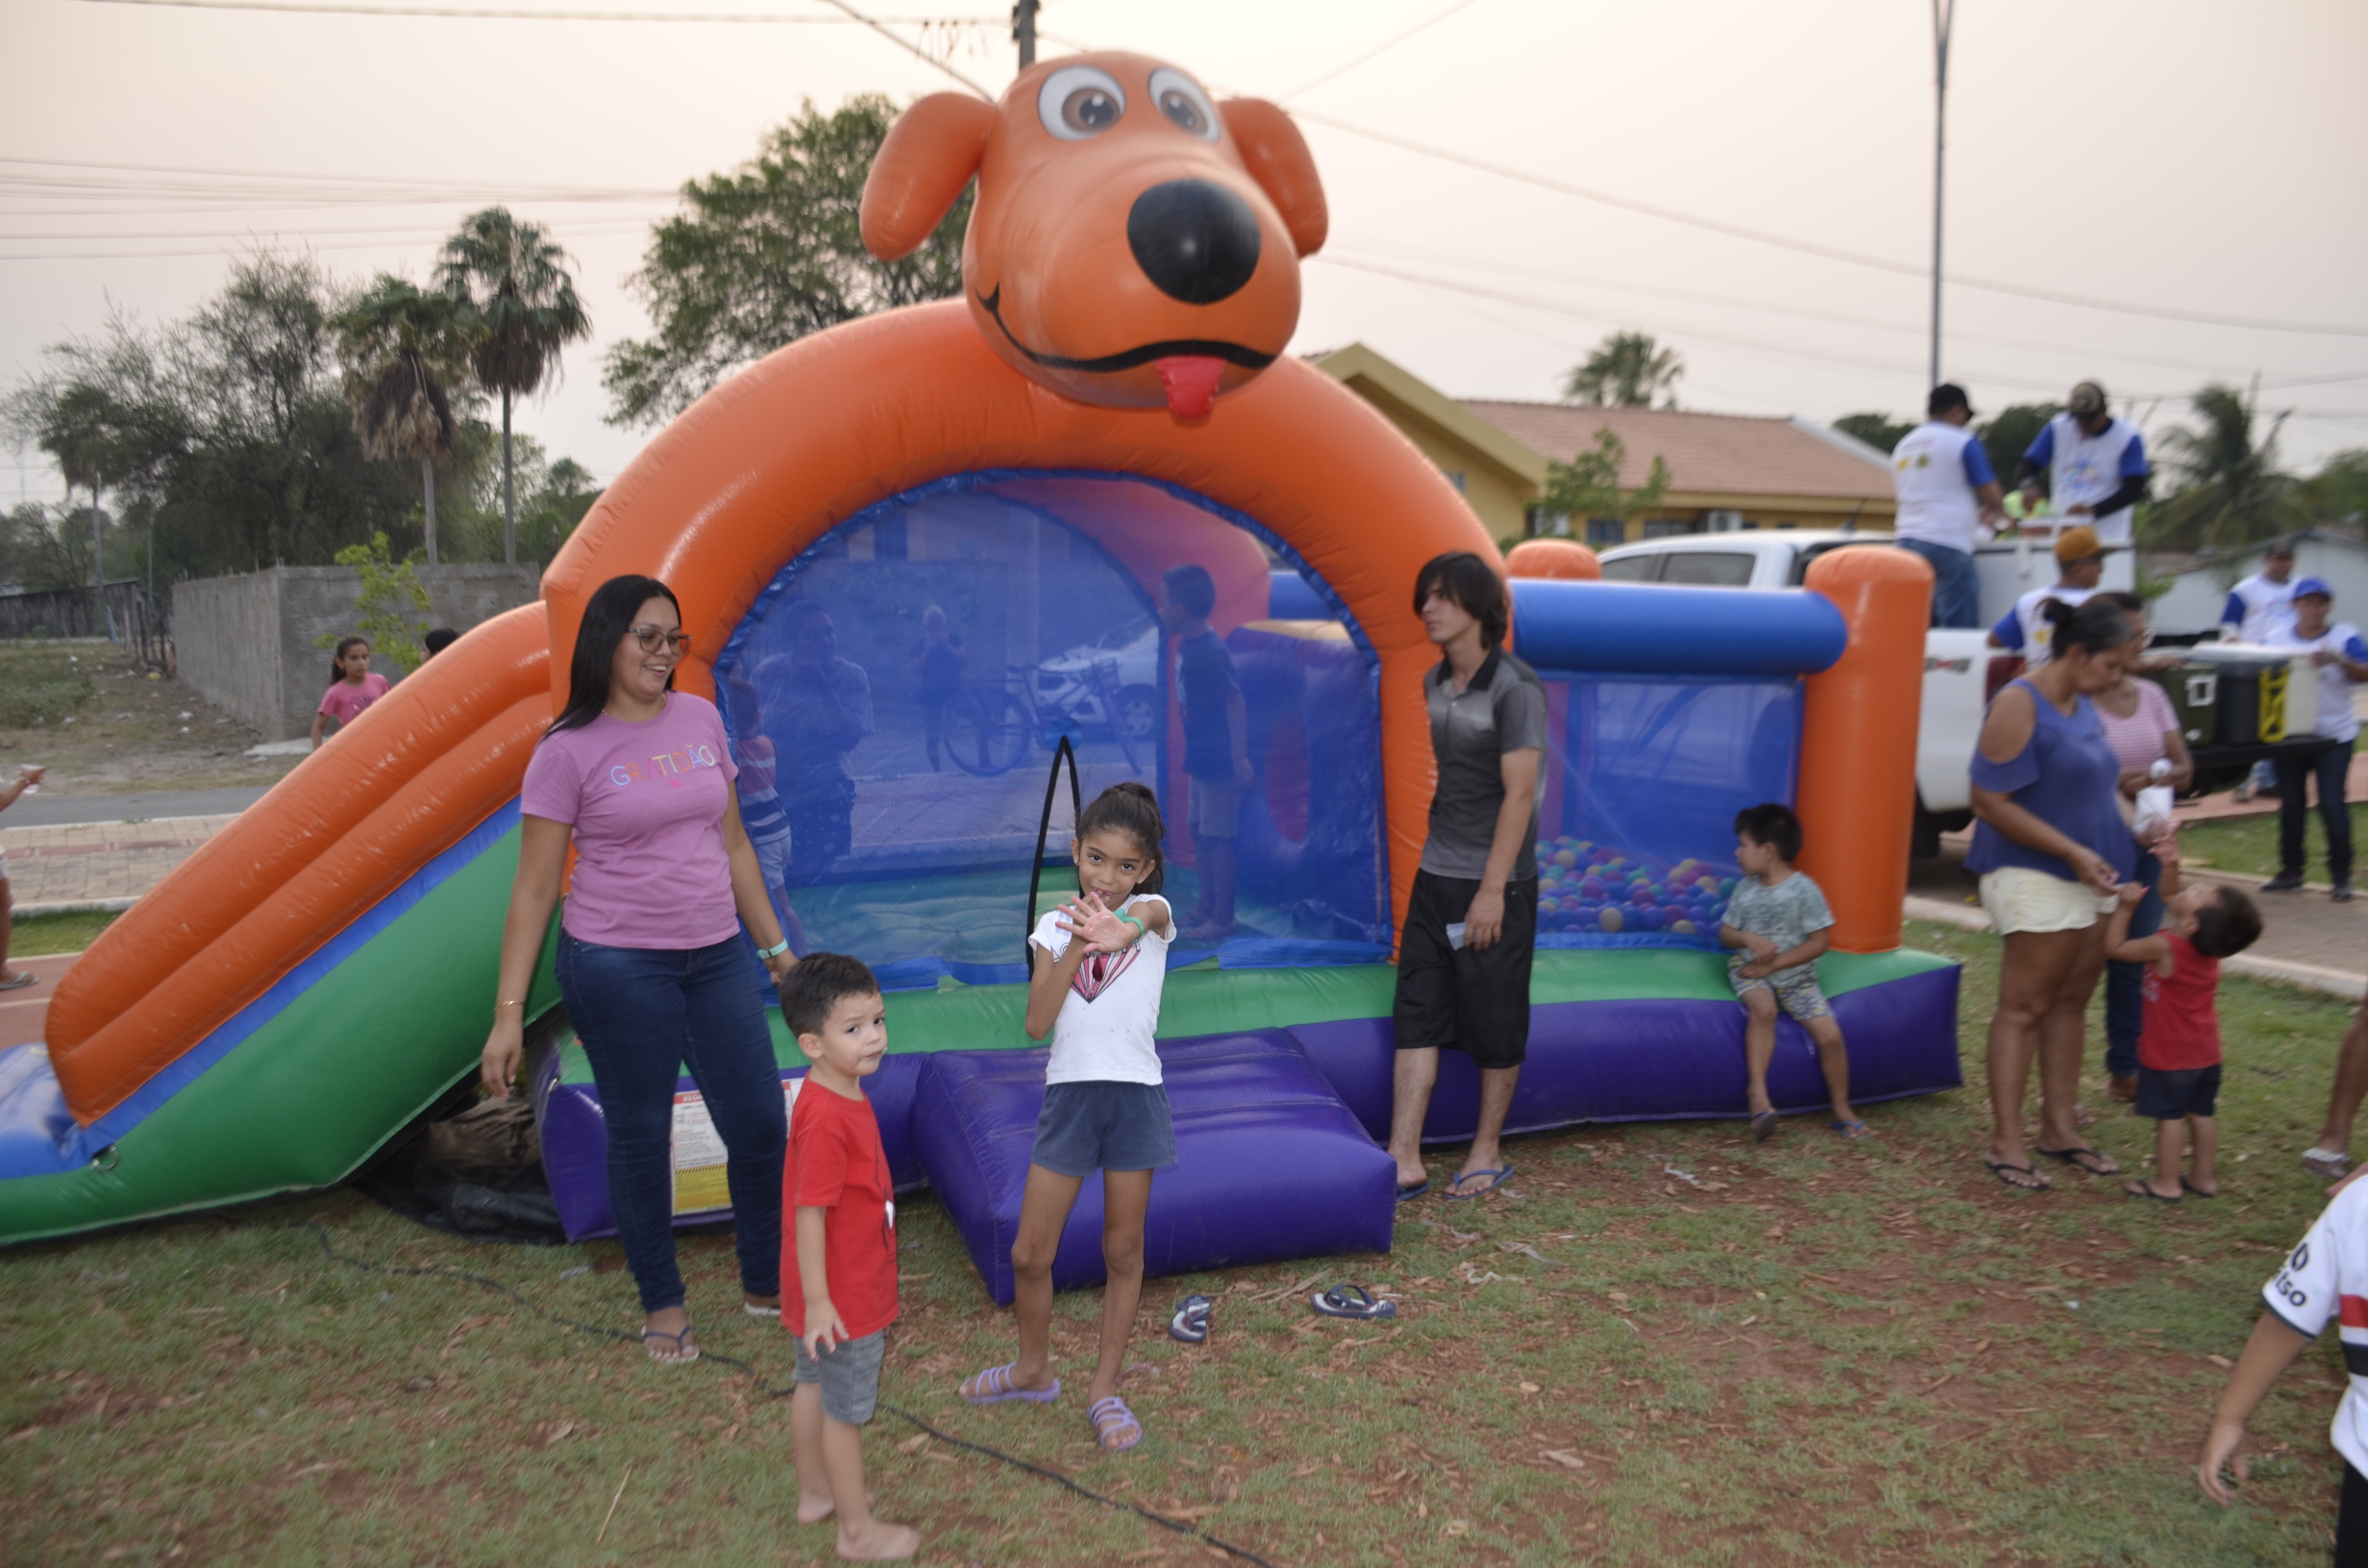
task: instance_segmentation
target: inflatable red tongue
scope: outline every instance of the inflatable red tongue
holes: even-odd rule
[[[1216,356],[1179,355],[1163,357],[1154,361],[1172,416],[1178,419],[1198,419],[1209,415],[1225,362]]]

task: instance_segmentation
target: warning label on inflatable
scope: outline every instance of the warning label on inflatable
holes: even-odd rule
[[[672,1213],[678,1216],[728,1211],[730,1206],[727,1170],[728,1150],[699,1091],[680,1091],[675,1096],[672,1136],[673,1194]],[[782,1082],[786,1113],[794,1111],[796,1096],[803,1081],[802,1077]]]

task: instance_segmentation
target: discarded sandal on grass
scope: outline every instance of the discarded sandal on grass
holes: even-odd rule
[[[1395,1303],[1385,1300],[1376,1300],[1363,1286],[1344,1283],[1310,1297],[1311,1307],[1316,1312],[1329,1317],[1367,1320],[1393,1318],[1397,1314]]]
[[[1210,1314],[1213,1304],[1206,1295],[1191,1294],[1184,1298],[1172,1317],[1168,1330],[1171,1337],[1180,1342],[1196,1345],[1207,1342],[1210,1331]]]

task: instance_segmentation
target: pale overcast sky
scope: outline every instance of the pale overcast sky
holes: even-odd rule
[[[351,14],[409,9],[832,15],[814,0],[260,0],[237,10],[220,1],[0,0],[0,380],[23,375],[47,342],[97,328],[111,304],[155,320],[186,311],[215,288],[240,247],[309,244],[340,273],[427,272],[435,245],[463,212],[498,200],[551,227],[575,258],[598,336],[520,427],[610,478],[649,437],[604,424],[600,351],[648,326],[624,282],[680,182],[736,164],[802,101],[952,89],[944,75],[861,26]],[[2264,407],[2293,410],[2282,450],[2298,470],[2368,441],[2368,109],[2356,78],[2368,50],[2368,7],[2349,0],[1962,0],[1951,70],[1948,267],[1952,275],[2165,312],[2136,315],[1952,284],[1942,366],[1986,410],[2098,377],[2158,435],[2205,380],[2262,378]],[[1931,249],[1932,39],[1927,0],[1046,0],[1047,47],[1129,47],[1181,63],[1221,91],[1287,98],[1287,107],[1684,216],[1921,269]],[[1333,243],[1309,266],[1299,351],[1362,340],[1455,395],[1542,399],[1605,331],[1637,327],[1685,354],[1687,407],[1830,418],[1861,408],[1908,414],[1926,390],[1926,280],[1708,231],[1456,165],[1303,120],[1333,205]],[[926,30],[955,68],[999,92],[1016,68],[999,0],[857,0],[872,15],[982,18],[983,27]],[[62,493],[37,454],[1,454],[0,500]],[[1412,40],[1359,58],[1443,13]]]

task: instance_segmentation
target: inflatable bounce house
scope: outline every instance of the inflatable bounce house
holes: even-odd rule
[[[1045,1057],[1022,1031],[1025,928],[1066,888],[1073,794],[1140,777],[1167,802],[1170,894],[1189,908],[1204,858],[1188,830],[1172,636],[1156,614],[1165,573],[1202,567],[1246,704],[1255,774],[1238,823],[1239,930],[1173,949],[1161,1026],[1182,1161],[1152,1191],[1149,1266],[1166,1271],[1390,1245],[1394,1170],[1387,1156],[1394,940],[1424,838],[1433,767],[1420,679],[1436,659],[1410,599],[1418,567],[1443,551],[1497,551],[1449,482],[1367,404],[1284,351],[1299,312],[1298,260],[1325,239],[1325,201],[1305,143],[1272,104],[1212,100],[1187,73],[1131,54],[1088,54],[1036,65],[995,105],[952,95],[920,100],[887,137],[862,201],[865,243],[885,258],[912,251],[975,178],[961,300],[892,311],[797,341],[718,387],[660,435],[608,490],[545,574],[542,601],[485,623],[404,682],[129,911],[69,972],[48,1013],[48,1039],[0,1053],[0,1240],[38,1237],[340,1182],[474,1071],[490,1015],[526,759],[559,702],[581,605],[606,577],[646,572],[678,591],[693,645],[678,683],[718,701],[739,757],[742,809],[794,941],[864,957],[888,986],[893,1057],[871,1086],[899,1182],[936,1189],[1000,1300]],[[1822,975],[1850,1039],[1858,1100],[1956,1087],[1956,968],[1897,946],[1929,570],[1904,551],[1831,551],[1802,590],[1764,593],[1601,582],[1582,548],[1539,542],[1513,552],[1514,645],[1549,692],[1534,1032],[1510,1127],[1743,1114],[1742,1023],[1714,934],[1734,875],[1732,816],[1766,798],[1794,802],[1838,922]],[[572,1236],[608,1230],[601,1108],[546,967],[529,1003],[546,1043],[533,1075],[546,1168]],[[725,1199],[693,1082],[681,1081],[677,1206],[685,1222],[715,1218]],[[1469,1135],[1476,1078],[1451,1055],[1425,1131],[1439,1140]],[[1813,1060],[1788,1021],[1771,1085],[1781,1106],[1823,1103]],[[1098,1191],[1088,1188],[1055,1273],[1064,1285],[1098,1277]],[[803,1064],[780,1036],[786,1091]]]

